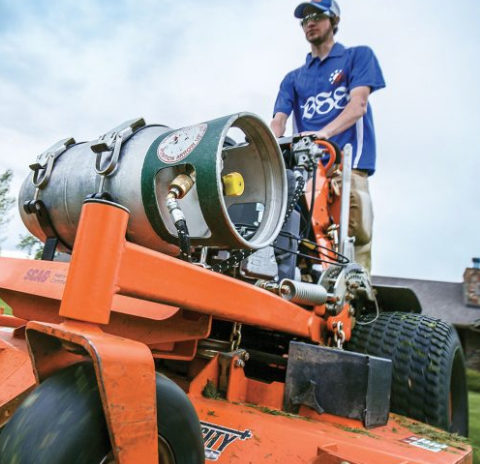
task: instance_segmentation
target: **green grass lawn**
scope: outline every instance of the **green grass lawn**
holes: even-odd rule
[[[471,391],[469,394],[469,408],[470,412],[469,417],[469,437],[472,443],[474,450],[474,464],[480,464],[480,393]]]
[[[467,382],[469,391],[480,393],[480,372],[472,369],[467,369]]]
[[[9,305],[0,298],[0,308],[3,308],[4,310],[4,314],[12,314],[12,311]]]
[[[467,379],[469,391],[469,435],[474,451],[474,464],[480,464],[480,372],[471,369],[467,369]]]

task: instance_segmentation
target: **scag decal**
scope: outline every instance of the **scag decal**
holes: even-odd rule
[[[51,271],[32,268],[28,270],[24,276],[24,280],[28,280],[36,282],[40,282],[42,283],[46,281],[49,277],[50,276],[50,272]]]
[[[252,437],[250,430],[241,431],[201,421],[201,425],[205,448],[205,459],[212,461],[217,461],[224,450],[235,441],[238,439],[242,440],[246,440]]]
[[[415,436],[411,436],[402,440],[404,442],[414,446],[428,450],[434,452],[438,452],[449,447],[447,445],[432,441],[428,439]]]
[[[66,275],[63,273],[56,273],[51,277],[50,282],[56,284],[65,284],[66,282]]]
[[[175,131],[163,139],[160,143],[157,149],[157,155],[160,160],[166,163],[174,163],[185,159],[199,143],[205,134],[207,127],[207,123],[182,128]]]

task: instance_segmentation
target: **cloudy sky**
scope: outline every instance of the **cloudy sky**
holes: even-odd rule
[[[12,193],[16,193],[36,156],[56,141],[72,135],[78,142],[95,138],[125,120],[143,115],[147,122],[179,127],[244,110],[254,112],[269,122],[278,86],[283,74],[303,63],[308,47],[293,11],[299,0],[56,0],[0,0],[0,170],[14,170]],[[342,18],[337,40],[347,45],[371,45],[380,60],[388,87],[371,96],[377,132],[378,155],[377,174],[370,180],[375,210],[373,273],[378,274],[460,282],[464,268],[480,253],[480,83],[480,2],[476,0],[341,0]],[[3,252],[13,250],[23,227],[15,211],[7,240],[2,243]]]

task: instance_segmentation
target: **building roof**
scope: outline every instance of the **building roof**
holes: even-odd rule
[[[459,283],[436,281],[391,277],[379,276],[372,276],[373,284],[380,285],[406,287],[414,291],[419,299],[423,309],[422,313],[434,317],[442,319],[457,326],[464,327],[469,327],[475,325],[480,326],[480,308],[471,307],[464,305],[464,298],[463,283]]]

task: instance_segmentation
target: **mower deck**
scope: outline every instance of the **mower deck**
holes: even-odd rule
[[[448,464],[472,463],[471,449],[463,439],[397,415],[391,414],[387,426],[366,430],[360,422],[325,414],[320,416],[312,411],[303,411],[311,417],[289,415],[277,410],[244,404],[235,404],[220,400],[196,397],[191,398],[201,420],[207,462],[232,463],[287,463],[338,464],[342,463],[357,464]]]

